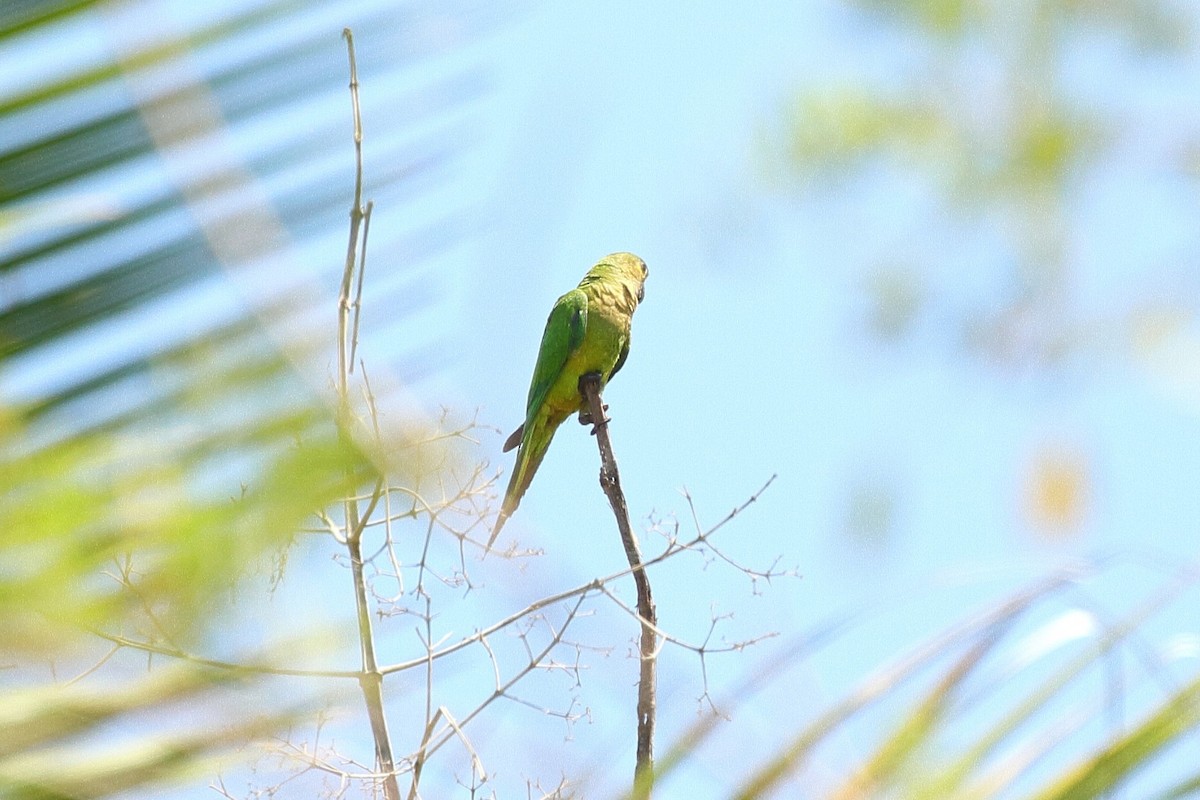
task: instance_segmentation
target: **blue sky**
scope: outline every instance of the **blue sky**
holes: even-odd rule
[[[773,473],[780,473],[765,529],[811,559],[809,548],[837,546],[836,524],[847,481],[865,469],[902,479],[904,523],[885,571],[1008,554],[1053,560],[1120,541],[1137,508],[1160,510],[1161,547],[1174,548],[1197,512],[1185,488],[1194,450],[1197,400],[1184,360],[1197,335],[1189,320],[1140,353],[1129,330],[1139,306],[1187,315],[1197,237],[1176,199],[1189,193],[1162,163],[1100,163],[1070,200],[1068,297],[1058,298],[1073,345],[1064,363],[1047,368],[990,363],[963,345],[962,309],[1003,307],[1012,302],[1015,265],[989,223],[933,225],[919,186],[912,197],[887,173],[841,192],[818,185],[776,191],[762,177],[761,141],[775,128],[794,94],[906,62],[905,42],[870,26],[873,18],[831,3],[796,12],[766,3],[751,12],[699,8],[690,13],[538,9],[501,39],[497,104],[506,109],[494,168],[477,177],[488,224],[456,279],[466,314],[456,390],[505,432],[519,421],[531,366],[548,308],[598,256],[616,249],[634,249],[651,265],[646,301],[637,314],[633,355],[609,394],[621,427],[614,427],[636,508],[676,508],[675,489],[686,485],[702,504],[724,511]],[[1084,532],[1064,545],[1046,546],[1024,529],[1017,505],[1024,461],[1047,440],[1084,449],[1099,482]],[[930,300],[906,337],[881,344],[865,330],[871,272],[891,247],[899,259],[928,258],[912,267]],[[547,534],[582,510],[560,498],[578,489],[576,471],[591,460],[591,440],[567,426],[514,525]],[[1164,106],[1181,115],[1187,83],[1150,76]],[[1133,90],[1107,98],[1129,115],[1141,112]],[[953,532],[965,524],[977,531],[969,539]]]
[[[929,54],[880,18],[839,4],[768,3],[734,10],[714,4],[667,12],[634,5],[540,7],[503,37],[497,51],[500,156],[480,176],[489,223],[459,278],[467,321],[456,390],[505,433],[517,423],[548,306],[602,253],[629,248],[652,268],[628,364],[609,390],[615,440],[633,515],[688,513],[679,488],[688,488],[705,523],[712,523],[777,473],[770,491],[720,539],[741,558],[764,567],[780,554],[804,579],[774,583],[760,599],[715,570],[672,570],[656,585],[665,626],[702,634],[712,606],[737,613],[726,629],[730,638],[806,628],[858,604],[889,600],[888,635],[783,680],[797,692],[818,688],[812,707],[834,700],[874,665],[974,608],[1064,564],[1106,555],[1195,560],[1200,504],[1194,489],[1200,457],[1200,406],[1194,358],[1200,351],[1195,310],[1197,231],[1190,218],[1195,176],[1169,160],[1181,133],[1156,118],[1195,131],[1196,75],[1095,36],[1067,46],[1066,91],[1089,108],[1110,112],[1117,139],[1068,189],[1065,270],[1055,312],[1030,324],[1061,324],[1071,344],[1061,362],[992,360],[970,348],[964,320],[1013,303],[1021,268],[1004,237],[1006,218],[948,219],[927,181],[880,168],[842,186],[775,176],[766,146],[796,95],[834,85],[902,85]],[[545,549],[545,557],[525,568],[583,579],[619,566],[622,554],[607,530],[608,510],[595,484],[596,457],[590,436],[568,422],[504,537]],[[1057,537],[1029,522],[1024,499],[1034,466],[1058,453],[1083,467],[1080,524]],[[927,302],[904,337],[882,343],[868,332],[872,270],[891,258],[912,268]],[[1163,580],[1162,571],[1129,567],[1090,585],[1118,611]],[[857,486],[889,508],[889,523],[876,542],[856,541],[845,533]],[[1192,640],[1197,601],[1194,590],[1153,646]],[[750,669],[755,657],[734,656],[710,668],[719,676]],[[1164,333],[1138,337],[1154,314],[1167,320]]]

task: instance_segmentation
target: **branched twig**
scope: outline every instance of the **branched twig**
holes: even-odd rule
[[[202,666],[244,674],[287,676],[311,678],[334,678],[357,679],[361,676],[358,670],[320,670],[278,667],[263,663],[238,663],[206,658],[194,655],[178,648],[135,639],[94,628],[89,628],[91,633],[116,645],[148,653],[170,657]]]
[[[661,638],[663,643],[669,643],[681,648],[695,653],[699,658],[702,678],[703,692],[701,699],[708,699],[710,706],[713,705],[710,698],[707,671],[707,656],[711,654],[740,652],[761,642],[778,636],[778,632],[770,632],[747,639],[736,641],[719,646],[710,646],[710,642],[719,622],[730,615],[719,616],[715,615],[711,618],[709,630],[703,642],[697,645],[665,631],[653,623],[643,618],[641,614],[618,597],[605,585],[601,585],[598,590],[622,610],[645,626],[651,627],[656,635]]]
[[[460,740],[471,759],[472,773],[473,780],[483,781],[487,779],[487,774],[474,746],[464,732],[462,727],[446,708],[443,706],[438,708],[436,713],[429,721],[426,727],[421,747],[414,759],[413,772],[413,779],[407,800],[416,800],[419,796],[417,792],[419,783],[421,769],[428,754],[426,749],[439,719],[444,719],[448,728]]]
[[[637,709],[637,736],[634,787],[635,796],[650,798],[653,781],[653,741],[656,713],[656,673],[658,646],[657,617],[648,577],[645,571],[637,541],[630,524],[627,506],[620,484],[619,474],[608,431],[608,423],[600,393],[600,374],[588,373],[579,380],[579,389],[588,406],[601,457],[600,483],[612,507],[637,589],[637,605],[641,628]]]
[[[421,776],[428,753],[427,749],[430,738],[434,733],[437,717],[432,713],[433,695],[433,661],[430,657],[427,661],[425,695],[425,721],[424,732],[420,746],[413,759],[412,780],[408,796],[409,800],[416,800]],[[423,619],[425,629],[424,636],[419,630],[417,636],[422,639],[428,656],[432,656],[436,646],[432,639],[432,626],[431,597],[418,586],[418,592],[423,593],[425,604]]]
[[[379,668],[380,673],[385,676],[427,666],[430,660],[436,661],[454,654],[477,643],[486,643],[487,638],[549,607],[570,599],[593,593],[633,573],[631,566],[542,598],[453,643],[405,661],[393,663]],[[217,668],[250,673],[320,678],[360,679],[360,670],[286,668],[264,663],[238,663],[208,658],[187,652],[180,648],[95,630],[96,635],[121,646]],[[755,501],[772,482],[773,477],[745,502],[717,524],[683,543],[673,539],[663,552],[644,561],[642,567],[647,568],[669,560],[702,544],[709,548],[714,547],[711,537],[727,522]],[[384,494],[400,493],[414,499],[421,513],[437,518],[440,511],[414,490],[392,485]],[[344,535],[335,521],[323,512],[320,516],[327,527],[322,533],[332,533],[340,543],[345,543]],[[452,534],[461,535],[446,525],[441,526]],[[357,500],[370,500],[371,494],[364,494]],[[367,522],[366,529],[383,523]],[[416,516],[401,513],[396,517]],[[626,608],[631,615],[637,612]]]
[[[362,555],[362,535],[367,520],[374,509],[385,484],[380,477],[365,515],[360,515],[357,499],[349,498],[344,505],[345,543],[349,552],[355,595],[362,668],[358,678],[367,708],[376,750],[376,765],[383,778],[384,795],[387,800],[399,800],[400,795],[384,709],[381,674],[378,668]],[[338,305],[338,390],[340,435],[347,437],[351,422],[349,394],[349,376],[352,371],[362,286],[360,273],[354,307],[354,332],[350,332],[351,289],[355,284],[356,263],[365,263],[366,236],[364,230],[360,256],[359,233],[367,213],[362,206],[363,169],[362,154],[362,130],[358,91],[357,67],[352,32],[348,27],[343,32],[348,51],[355,148],[355,178],[347,254]]]
[[[743,502],[734,508],[720,520],[707,529],[703,528],[694,505],[694,501],[689,492],[685,488],[682,492],[689,506],[696,532],[696,537],[691,543],[702,542],[706,540],[759,500],[761,496],[777,478],[777,474],[772,474],[759,489],[752,494]]]
[[[115,655],[121,648],[121,644],[113,642],[109,652],[104,655],[95,663],[73,678],[65,682],[63,686],[70,686],[82,680],[97,671]]]
[[[438,734],[430,738],[430,742],[422,751],[427,755],[432,755],[456,735],[456,731],[466,727],[471,721],[497,700],[506,697],[511,700],[523,703],[521,699],[510,694],[511,690],[530,673],[539,668],[550,653],[562,642],[563,636],[579,612],[586,598],[586,594],[577,598],[560,627],[556,630],[547,644],[537,652],[531,652],[527,663],[504,683],[500,683],[499,667],[494,654],[484,638],[482,641],[492,659],[497,684],[492,694],[487,697],[457,724],[444,726]]]

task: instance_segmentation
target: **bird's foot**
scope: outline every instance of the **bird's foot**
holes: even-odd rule
[[[602,378],[600,372],[590,372],[582,375],[577,383],[584,404],[580,411],[578,419],[580,423],[585,425],[592,424],[593,428],[591,434],[596,435],[601,426],[606,425],[610,420],[604,412],[609,407],[601,402],[600,395],[600,386]],[[603,419],[596,421],[590,407],[592,392],[596,397],[597,401],[601,403],[601,415]]]
[[[590,424],[593,426],[590,435],[596,436],[600,428],[607,425],[612,419],[605,414],[602,419],[597,422],[590,413],[581,412],[580,417],[581,424]],[[605,412],[609,406],[603,404],[602,408]]]
[[[598,423],[594,424],[592,429],[589,435],[596,436],[601,428],[606,425],[612,420],[607,416]]]
[[[594,421],[593,417],[589,409],[581,409],[578,416],[578,420],[581,425],[593,425]],[[608,404],[602,404],[602,410],[606,412],[609,408]],[[605,419],[601,420],[602,424],[608,422],[609,418],[605,414]]]

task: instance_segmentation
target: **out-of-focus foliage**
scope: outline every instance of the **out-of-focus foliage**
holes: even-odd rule
[[[134,673],[93,632],[180,648],[214,634],[247,569],[275,563],[312,513],[359,487],[377,463],[339,433],[327,376],[340,263],[306,264],[292,246],[308,234],[344,231],[352,190],[352,140],[342,26],[359,25],[395,35],[359,59],[364,70],[398,70],[450,43],[477,35],[498,18],[466,3],[423,9],[414,4],[266,0],[174,15],[168,4],[38,0],[0,4],[0,43],[6,75],[0,86],[0,795],[7,797],[101,797],[179,776],[200,760],[266,733],[304,704],[300,697],[228,701],[254,683],[253,673],[217,672],[189,663]],[[391,157],[369,176],[374,193],[453,156],[453,136],[435,144],[380,145]],[[471,76],[443,76],[415,90],[430,101],[412,110],[412,122],[426,122],[478,89]],[[429,296],[409,284],[407,297],[377,297],[397,320]],[[429,242],[452,240],[452,231],[434,222]],[[175,720],[174,730],[145,726],[146,719]],[[313,115],[315,104],[337,110]]]
[[[356,486],[365,469],[364,460],[337,440],[331,420],[316,406],[246,408],[244,392],[267,377],[253,372],[236,377],[204,371],[187,378],[189,391],[207,397],[175,398],[180,404],[164,411],[177,419],[118,430],[99,430],[36,448],[18,420],[10,422],[0,454],[0,482],[6,487],[0,522],[7,535],[0,542],[0,633],[9,655],[41,653],[51,656],[82,628],[151,624],[172,635],[190,638],[219,608],[218,598],[234,586],[243,568],[265,553],[286,546],[305,517]],[[223,409],[238,408],[245,418],[219,420]]]
[[[1005,371],[1045,378],[1122,361],[1152,377],[1149,387],[1198,408],[1195,331],[1200,313],[1195,240],[1176,233],[1196,220],[1190,197],[1200,139],[1195,93],[1188,93],[1200,18],[1190,6],[1165,2],[1041,0],[859,0],[845,3],[845,18],[870,36],[878,61],[850,52],[834,78],[811,79],[790,104],[769,148],[769,174],[789,191],[854,208],[857,263],[848,257],[839,268],[862,274],[864,332],[883,348],[929,346]],[[1192,655],[1171,655],[1174,645],[1195,653],[1194,633],[1149,634],[1169,600],[1196,607],[1196,575],[1186,568],[1163,584],[1161,596],[1111,619],[1131,591],[1110,565],[1106,592],[1022,637],[1020,618],[1040,615],[1051,594],[1027,595],[959,642],[919,651],[942,666],[925,669],[926,688],[904,688],[901,667],[869,677],[846,701],[800,730],[746,782],[741,797],[771,796],[796,775],[821,778],[813,764],[869,706],[906,700],[908,708],[866,728],[890,731],[857,748],[865,753],[854,775],[829,781],[829,792],[804,784],[813,797],[1063,798],[1191,796],[1200,784],[1192,758],[1170,760],[1200,737],[1200,683]],[[1040,536],[1058,542],[1086,531],[1102,494],[1085,431],[1068,431],[1035,444],[1010,489],[1015,516]],[[855,487],[848,531],[860,543],[875,498],[892,496],[889,481],[874,481],[869,495]],[[1097,227],[1097,208],[1147,223],[1114,233]],[[1155,275],[1140,285],[1107,277],[1131,263]],[[1130,678],[1122,649],[1135,654],[1136,677]],[[1153,203],[1155,220],[1139,205]]]
[[[839,269],[860,274],[863,333],[882,348],[930,348],[964,358],[958,362],[1049,380],[1109,368],[1128,369],[1177,406],[1200,408],[1194,341],[1200,318],[1200,253],[1183,230],[1195,219],[1184,185],[1195,180],[1200,124],[1190,84],[1200,19],[1193,8],[1165,2],[1039,0],[1011,3],[992,0],[857,0],[844,4],[844,17],[870,33],[879,61],[851,52],[833,75],[805,81],[770,140],[767,168],[774,181],[823,205],[849,200],[859,240]],[[1055,541],[1085,533],[1099,475],[1082,432],[1068,431],[1037,444],[1013,481],[1013,516],[1035,534]],[[1151,275],[1135,283],[1111,275]]]
[[[813,713],[812,719],[796,729],[779,733],[778,744],[756,764],[726,763],[744,776],[732,797],[744,800],[795,794],[832,798],[983,798],[1013,797],[1063,800],[1108,797],[1139,779],[1137,797],[1186,797],[1200,779],[1194,760],[1186,757],[1154,773],[1167,755],[1194,744],[1200,731],[1200,675],[1178,676],[1171,651],[1145,648],[1141,631],[1172,606],[1195,604],[1200,587],[1195,570],[1175,570],[1152,595],[1110,621],[1077,605],[1072,595],[1102,590],[1132,565],[1115,563],[1045,579],[901,652],[860,681],[840,701]],[[854,642],[865,618],[793,637],[770,672],[751,675],[734,696],[743,703],[750,694],[766,691],[798,665],[820,657],[821,651]],[[661,762],[660,786],[668,790],[675,771],[686,771],[689,759],[709,757],[702,750],[721,747],[722,725],[700,721]],[[1136,665],[1126,665],[1127,653],[1137,654]]]
[[[1035,454],[1026,470],[1028,475],[1022,503],[1027,517],[1034,527],[1048,537],[1055,538],[1078,534],[1086,519],[1089,503],[1089,486],[1093,483],[1089,462],[1085,454],[1072,447],[1063,445],[1049,445]]]
[[[0,701],[0,731],[4,732],[0,752],[0,786],[9,800],[104,797],[177,778],[181,774],[219,765],[221,751],[266,735],[294,717],[291,708],[236,715],[220,726],[195,722],[191,713],[183,716],[191,723],[175,730],[125,738],[103,733],[98,744],[94,733],[136,714],[205,707],[222,701],[221,692],[237,681],[229,671],[217,672],[186,664],[160,668],[149,676],[96,688],[79,686],[44,686],[6,693]]]
[[[1081,112],[1073,112],[1061,97],[1052,96],[1049,88],[1023,85],[1014,89],[1005,111],[972,108],[975,98],[946,96],[946,87],[934,86],[893,97],[867,92],[860,86],[847,86],[804,97],[792,108],[787,156],[807,169],[829,176],[872,158],[893,160],[911,169],[924,171],[959,204],[959,212],[974,210],[983,204],[1036,198],[1040,193],[1055,191],[1080,166],[1097,153],[1101,142],[1098,122]]]
[[[1200,148],[1200,129],[1185,109],[1150,109],[1134,88],[1149,75],[1161,76],[1166,91],[1152,102],[1165,103],[1191,69],[1189,58],[1197,37],[1195,13],[1165,2],[1035,0],[1013,3],[984,0],[916,0],[897,2],[848,2],[848,15],[876,37],[876,47],[892,47],[888,63],[901,65],[886,72],[849,54],[841,74],[798,91],[769,147],[769,174],[797,188],[854,192],[866,177],[896,188],[895,200],[880,228],[879,263],[862,265],[869,302],[868,332],[892,342],[930,318],[971,354],[1004,368],[1051,371],[1081,359],[1127,354],[1119,344],[1136,340],[1138,318],[1165,298],[1128,296],[1129,305],[1106,320],[1084,313],[1073,295],[1083,274],[1106,267],[1080,261],[1095,233],[1077,209],[1099,202],[1130,202],[1120,195],[1134,174],[1148,187],[1170,188],[1170,181],[1195,173],[1195,154]],[[1003,304],[961,297],[961,286],[1008,286]],[[1194,320],[1198,310],[1194,298],[1172,306]],[[1162,209],[1178,218],[1190,212],[1178,202]],[[1142,243],[1129,238],[1131,255]],[[1112,85],[1113,74],[1128,82]]]

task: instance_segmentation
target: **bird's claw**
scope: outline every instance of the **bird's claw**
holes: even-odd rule
[[[596,435],[601,426],[606,425],[610,420],[605,413],[609,406],[601,402],[601,410],[604,418],[598,422],[594,419],[589,406],[589,389],[595,392],[599,401],[599,387],[602,379],[599,372],[589,372],[581,376],[578,383],[578,387],[585,404],[579,411],[578,419],[581,425],[594,425],[590,435]]]
[[[592,420],[589,418],[588,422],[583,424],[594,424],[589,434],[596,437],[601,427],[606,426],[612,419],[606,416],[605,418],[598,423],[592,423]]]
[[[598,423],[594,424],[592,429],[589,433],[593,436],[596,436],[601,428],[602,427],[607,425],[612,419],[606,416]]]
[[[581,425],[593,425],[594,421],[593,417],[589,409],[581,409],[578,416],[578,420]],[[602,410],[606,412],[609,408],[608,404],[602,404]],[[606,416],[601,422],[601,424],[607,423],[611,419]]]

